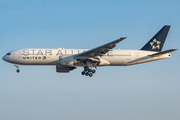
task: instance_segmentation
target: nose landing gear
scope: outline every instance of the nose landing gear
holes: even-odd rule
[[[81,74],[84,75],[91,77],[93,76],[93,74],[97,71],[95,69],[91,70],[93,69],[86,67],[84,67],[84,72],[83,70]]]
[[[18,73],[21,71],[18,69],[15,71]]]
[[[14,64],[14,65],[17,69],[16,72],[19,73],[20,72],[19,67],[19,65],[18,64]]]

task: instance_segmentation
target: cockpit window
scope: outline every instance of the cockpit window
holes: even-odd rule
[[[6,55],[11,55],[11,53],[7,53]]]

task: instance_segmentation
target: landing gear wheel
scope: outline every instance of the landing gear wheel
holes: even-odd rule
[[[90,74],[87,72],[84,74],[87,76]]]
[[[97,71],[93,69],[92,72],[93,74]]]
[[[91,68],[90,70],[89,68],[88,72],[92,72]]]
[[[89,77],[92,77],[94,75],[91,73],[90,72]]]
[[[90,69],[88,67],[84,67],[84,71],[88,71]]]
[[[18,73],[21,71],[18,69],[15,71]]]
[[[83,72],[80,74],[85,75],[85,71],[81,71]]]
[[[87,66],[85,67],[84,68],[84,72],[83,70],[81,74],[84,75],[91,77],[95,74],[93,73],[96,73],[96,70],[94,69],[90,69],[92,68]],[[95,66],[95,68],[96,68],[96,67]]]

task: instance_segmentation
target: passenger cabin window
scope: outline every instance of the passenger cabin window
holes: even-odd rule
[[[10,55],[12,53],[8,53],[5,55]]]

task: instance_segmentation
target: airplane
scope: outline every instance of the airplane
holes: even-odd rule
[[[95,68],[105,66],[127,66],[132,65],[149,62],[153,61],[167,58],[172,57],[170,53],[178,49],[170,49],[165,51],[161,51],[162,49],[170,27],[169,25],[166,25],[156,34],[139,50],[129,50],[113,49],[116,45],[118,43],[125,39],[127,37],[122,37],[118,39],[108,43],[92,49],[64,49],[60,48],[56,49],[37,49],[33,48],[29,49],[23,49],[10,52],[1,58],[6,62],[13,63],[15,67],[16,65],[17,70],[15,71],[18,73],[20,72],[19,67],[19,65],[55,65],[56,67],[56,72],[61,73],[67,73],[77,68],[78,67],[84,67],[84,69],[81,74],[87,76],[92,77],[96,70],[91,68]]]

